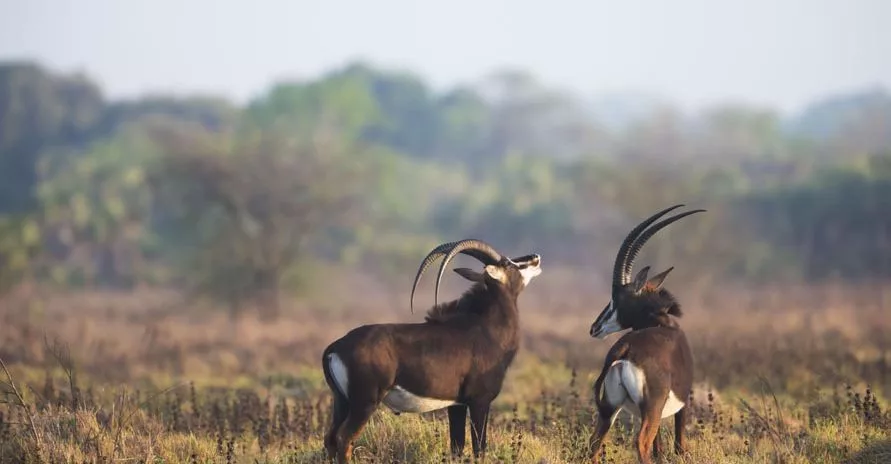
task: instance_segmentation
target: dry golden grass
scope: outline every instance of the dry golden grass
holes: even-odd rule
[[[6,394],[7,404],[0,406],[0,462],[323,462],[321,439],[327,425],[329,399],[318,363],[324,346],[350,328],[363,323],[420,320],[423,312],[408,314],[406,292],[383,292],[365,280],[336,283],[356,293],[338,291],[336,301],[319,296],[289,304],[281,321],[266,323],[249,314],[232,320],[218,308],[182,301],[176,293],[148,290],[122,294],[96,292],[11,295],[0,302],[0,354],[22,398]],[[709,463],[888,462],[891,418],[886,411],[891,391],[891,322],[884,308],[891,302],[891,288],[825,286],[796,288],[693,290],[678,292],[686,313],[683,320],[697,360],[694,418],[688,426],[690,454],[670,462]],[[583,461],[591,428],[590,387],[611,342],[591,340],[586,329],[606,301],[603,292],[574,280],[579,273],[552,271],[554,275],[521,296],[524,344],[492,414],[489,462],[569,463]],[[358,462],[447,462],[447,425],[442,413],[396,416],[382,408],[356,444]],[[635,462],[627,423],[611,432],[606,454],[609,462]],[[460,283],[453,279],[446,288],[454,295]],[[662,432],[671,435],[668,419]]]

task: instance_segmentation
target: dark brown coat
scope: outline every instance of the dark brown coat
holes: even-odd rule
[[[540,257],[535,256],[533,265],[524,264],[522,270],[512,261],[505,259],[497,265],[488,265],[482,274],[461,268],[455,271],[476,283],[458,299],[432,308],[423,323],[365,325],[352,330],[323,350],[322,362],[325,378],[335,398],[333,421],[325,441],[329,455],[344,463],[350,459],[352,442],[381,401],[397,412],[424,412],[448,407],[451,451],[457,455],[463,451],[468,410],[472,425],[471,432],[474,454],[478,455],[485,451],[487,422],[490,404],[500,393],[505,375],[519,347],[519,318],[517,298],[531,277],[538,274]]]
[[[603,368],[594,385],[594,391],[597,407],[598,423],[591,440],[593,462],[599,462],[602,443],[618,411],[625,408],[642,419],[637,439],[638,456],[641,462],[650,464],[653,454],[658,458],[662,453],[658,430],[662,418],[675,416],[675,451],[679,454],[684,453],[684,431],[687,415],[686,403],[691,393],[694,364],[689,344],[676,319],[682,315],[681,306],[671,293],[661,287],[672,267],[648,279],[649,267],[644,267],[632,281],[631,272],[635,258],[648,239],[660,230],[681,219],[705,210],[695,210],[678,214],[654,224],[661,217],[682,205],[675,205],[653,214],[630,231],[620,247],[613,267],[612,295],[609,303],[597,317],[590,329],[591,337],[602,339],[610,334],[629,329],[609,350]]]

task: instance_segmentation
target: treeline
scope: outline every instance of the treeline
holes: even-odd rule
[[[704,278],[757,280],[881,279],[891,274],[891,97],[878,90],[821,101],[791,120],[768,109],[729,104],[690,116],[655,102],[632,121],[621,123],[598,105],[540,85],[529,74],[509,72],[493,75],[474,85],[436,93],[418,76],[354,64],[309,81],[278,83],[243,107],[212,97],[177,98],[147,97],[131,101],[110,101],[90,78],[53,73],[33,63],[0,63],[0,284],[6,289],[24,280],[62,286],[104,286],[171,285],[218,298],[236,310],[254,302],[274,309],[281,288],[299,291],[318,264],[369,268],[382,278],[411,266],[433,243],[471,235],[493,241],[509,253],[542,252],[552,262],[603,268],[622,233],[637,218],[675,201],[705,207],[711,212],[672,231],[649,252],[655,257],[685,261],[685,271]]]

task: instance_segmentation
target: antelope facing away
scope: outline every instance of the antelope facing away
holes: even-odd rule
[[[681,455],[684,451],[684,429],[687,417],[686,402],[691,392],[694,366],[691,352],[685,335],[676,321],[682,314],[680,305],[672,294],[661,286],[672,267],[648,279],[649,266],[645,267],[632,279],[631,274],[634,259],[647,241],[661,229],[685,217],[706,210],[695,210],[675,215],[649,227],[668,212],[684,205],[677,205],[658,212],[641,223],[628,234],[618,251],[613,270],[611,300],[592,325],[590,332],[592,337],[603,339],[609,334],[629,329],[609,350],[602,370],[594,386],[598,417],[595,431],[591,439],[592,462],[599,462],[602,443],[620,409],[625,409],[642,420],[637,440],[637,449],[640,462],[651,463],[651,455],[662,456],[662,447],[658,435],[661,419],[674,415],[675,429],[675,452]]]
[[[457,300],[433,306],[422,323],[364,325],[354,329],[328,346],[322,355],[322,366],[327,383],[334,397],[332,424],[325,438],[325,446],[329,457],[343,464],[351,459],[353,441],[381,402],[397,413],[420,413],[448,408],[451,453],[459,456],[464,449],[467,413],[469,409],[473,452],[478,456],[485,452],[487,424],[490,405],[500,392],[506,372],[519,347],[519,318],[517,298],[530,281],[541,272],[539,255],[534,254],[512,259],[502,255],[484,241],[468,239],[444,244],[432,250],[422,262],[415,277],[412,295],[423,272],[437,259],[443,258],[436,284],[437,288],[447,265],[459,252],[474,257],[486,266],[482,273],[464,268],[454,269],[458,274],[476,283]]]

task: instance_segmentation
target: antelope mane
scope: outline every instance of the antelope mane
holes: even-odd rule
[[[457,299],[437,305],[428,310],[425,321],[429,323],[445,323],[460,318],[478,315],[485,309],[485,300],[488,296],[485,284],[481,283],[475,283]]]

